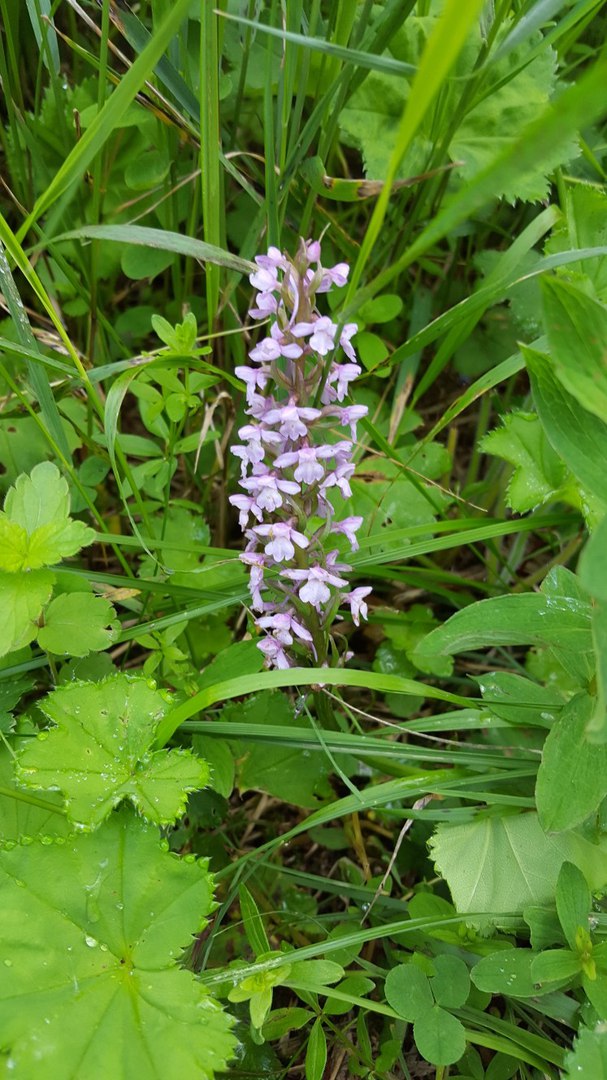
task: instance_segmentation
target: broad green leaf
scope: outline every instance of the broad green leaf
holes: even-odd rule
[[[562,928],[570,948],[575,950],[577,946],[576,937],[578,928],[582,927],[588,930],[588,917],[591,910],[591,896],[585,877],[573,863],[565,862],[561,869],[557,883],[556,894],[556,905],[558,917]]]
[[[526,998],[534,997],[537,992],[531,977],[531,965],[536,955],[532,950],[517,948],[502,950],[484,957],[471,969],[470,978],[478,989],[492,994]]]
[[[44,837],[47,843],[49,838],[63,837],[74,831],[63,812],[63,800],[55,793],[45,793],[44,798],[38,798],[29,792],[19,788],[15,782],[14,753],[20,746],[27,745],[28,740],[13,741],[0,747],[0,786],[2,790],[0,797],[0,847],[11,845],[23,838]]]
[[[607,504],[605,488],[605,477],[607,469],[607,424],[585,410],[573,396],[566,391],[557,378],[549,357],[521,344],[521,349],[529,372],[535,406],[552,447],[562,458],[583,486],[603,504]]]
[[[581,823],[596,810],[607,793],[607,744],[597,745],[588,741],[585,732],[593,712],[593,699],[586,695],[578,695],[570,701],[554,724],[544,746],[536,787],[537,808],[542,827],[547,831],[560,831],[571,828]]]
[[[334,960],[319,960],[295,961],[289,965],[289,971],[282,981],[288,986],[313,992],[317,992],[322,988],[340,981],[344,975],[344,968]]]
[[[32,641],[38,633],[38,622],[44,606],[50,598],[55,580],[54,573],[44,570],[35,570],[22,574],[0,572],[0,600],[2,607],[2,618],[0,622],[0,656],[16,650]]]
[[[564,936],[555,908],[530,905],[524,909],[523,916],[530,929],[530,936],[532,949],[538,951],[550,946],[564,944]]]
[[[33,468],[29,475],[20,475],[7,494],[4,506],[5,511],[10,520],[21,526],[29,535],[42,526],[63,521],[69,516],[70,508],[69,489],[66,481],[61,475],[58,468],[51,462],[42,462]]]
[[[489,672],[475,678],[481,691],[484,703],[494,715],[513,724],[550,728],[563,707],[564,700],[559,691],[550,686],[543,686],[532,680],[510,672]]]
[[[119,624],[114,618],[115,612],[110,602],[104,598],[87,593],[74,592],[61,594],[52,600],[44,614],[44,624],[38,632],[38,642],[41,648],[50,653],[80,657],[107,648],[115,638]]]
[[[230,1020],[191,973],[177,969],[179,953],[202,928],[212,907],[211,882],[204,862],[182,861],[162,850],[156,830],[125,812],[113,816],[94,834],[68,839],[62,846],[35,844],[0,852],[0,902],[3,914],[3,975],[0,985],[0,1040],[8,1052],[7,1075],[28,1080],[83,1076],[90,1080],[131,1080],[135,1075],[157,1080],[181,1080],[188,1076],[214,1076],[233,1054],[235,1041],[230,1032]]]
[[[82,547],[91,543],[95,536],[94,531],[81,522],[72,520],[69,516],[70,502],[67,482],[52,462],[42,462],[34,467],[30,475],[20,475],[7,494],[4,505],[4,513],[0,515],[0,568],[15,572],[22,570],[33,570],[60,562],[63,558],[76,554]]]
[[[298,1030],[306,1025],[315,1016],[310,1010],[294,1006],[275,1010],[270,1013],[263,1026],[262,1033],[265,1040],[273,1041],[281,1038],[290,1031]]]
[[[484,452],[503,458],[515,467],[507,489],[507,501],[509,506],[518,513],[524,513],[547,501],[558,497],[558,493],[565,480],[565,470],[562,460],[549,444],[537,414],[517,412],[506,414],[502,428],[490,432],[481,442],[480,447]]]
[[[564,665],[583,683],[592,677],[593,671],[589,658],[592,649],[590,604],[573,574],[560,567],[548,573],[539,592],[520,595],[508,594],[474,603],[459,611],[422,641],[413,654],[414,662],[423,670],[444,656],[443,671],[448,674],[452,668],[451,655],[461,652],[498,645],[549,645]]]
[[[236,782],[240,791],[261,790],[296,805],[314,807],[331,796],[332,790],[327,778],[333,767],[328,758],[308,751],[307,755],[298,748],[253,744],[231,740],[230,744],[237,764]],[[262,723],[272,726],[294,725],[308,728],[308,722],[305,714],[295,717],[292,707],[286,696],[277,692],[269,692],[253,695],[243,704],[227,705],[221,713],[222,721],[257,724]]]
[[[581,405],[602,420],[607,414],[607,368],[605,362],[605,350],[607,338],[607,309],[581,289],[570,283],[555,277],[545,277],[542,281],[544,319],[555,373],[568,392],[574,396]]]
[[[62,686],[40,702],[39,707],[57,727],[44,732],[19,754],[18,780],[28,787],[62,791],[69,819],[84,828],[95,828],[123,800],[129,800],[146,819],[161,824],[169,824],[184,812],[186,793],[204,787],[208,780],[208,767],[188,750],[152,751],[157,726],[170,705],[145,679],[119,674],[97,683],[80,683]]]
[[[580,956],[567,949],[554,949],[541,952],[534,960],[531,966],[531,976],[534,983],[541,985],[566,982],[580,973],[582,969],[582,962]]]
[[[375,983],[370,979],[361,974],[356,974],[347,977],[337,985],[336,989],[342,994],[360,998],[371,993],[375,988]],[[351,1001],[328,997],[325,1002],[324,1009],[325,1014],[332,1016],[343,1015],[350,1011],[352,1007]]]
[[[607,194],[596,184],[577,182],[567,186],[562,204],[563,216],[548,238],[545,249],[548,254],[607,244]],[[600,300],[607,300],[607,258],[604,256],[571,264],[570,269],[574,274],[582,273],[588,275]]]
[[[607,603],[607,514],[594,531],[585,546],[579,560],[577,570],[581,583],[594,598]]]
[[[565,1061],[565,1075],[573,1080],[607,1080],[607,1025],[602,1022],[598,1022],[594,1029],[586,1028],[581,1028],[572,1050],[568,1055]]]
[[[601,744],[607,743],[607,600],[597,599],[593,608],[592,623],[593,639],[597,670],[597,694],[593,713],[586,730],[586,734],[589,741]]]
[[[416,1019],[413,1030],[415,1042],[418,1050],[425,1059],[435,1065],[449,1065],[459,1060],[465,1051],[466,1045],[465,1029],[458,1019],[437,1005],[433,1005]]]
[[[412,1023],[433,1007],[434,1001],[427,975],[416,965],[412,963],[398,965],[389,971],[385,983],[385,995],[388,1003],[400,1016]]]
[[[595,845],[574,831],[548,836],[544,833],[535,812],[515,815],[479,817],[470,823],[455,826],[440,824],[430,842],[431,851],[437,870],[447,881],[458,912],[500,914],[521,912],[527,906],[553,903],[558,875],[564,861],[573,862],[583,872],[592,890],[603,888],[607,883],[607,842]]]
[[[603,1021],[607,1021],[607,979],[603,971],[599,976],[593,979],[582,973],[582,986],[591,1004]]]
[[[463,961],[457,957],[445,954],[437,956],[434,961],[435,975],[430,978],[430,984],[435,1001],[438,1005],[448,1008],[458,1008],[464,1004],[470,992],[470,981],[468,969]]]
[[[320,1016],[315,1022],[311,1030],[306,1051],[305,1064],[305,1076],[306,1080],[323,1080],[327,1058],[327,1042]]]

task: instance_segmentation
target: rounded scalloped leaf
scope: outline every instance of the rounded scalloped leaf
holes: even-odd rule
[[[232,1021],[192,973],[178,968],[177,959],[212,909],[212,881],[204,861],[181,860],[163,850],[156,830],[125,812],[117,813],[96,832],[49,846],[37,843],[0,852],[0,903],[3,914],[2,946],[3,974],[0,984],[0,1043],[9,1055],[5,1060],[6,1075],[22,1080],[46,1080],[50,1077],[85,1077],[89,1080],[131,1080],[135,1075],[155,1080],[181,1080],[192,1075],[211,1080],[232,1056],[236,1041],[230,1031]]]
[[[17,781],[28,787],[62,792],[68,817],[80,828],[95,829],[122,800],[129,800],[147,820],[160,824],[169,824],[184,813],[187,793],[203,788],[209,781],[209,767],[189,750],[152,750],[159,722],[172,705],[143,678],[117,674],[95,683],[74,683],[58,688],[39,703],[41,709],[57,727],[44,731],[18,754]]]

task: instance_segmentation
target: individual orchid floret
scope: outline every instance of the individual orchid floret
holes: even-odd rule
[[[299,599],[303,602],[311,604],[318,612],[322,609],[322,605],[331,599],[331,592],[329,585],[339,588],[347,586],[347,581],[332,573],[320,565],[316,564],[304,570],[284,570],[282,575],[302,584],[298,590]]]
[[[349,272],[349,266],[345,263],[339,263],[332,268],[323,270],[322,278],[321,282],[316,291],[320,293],[328,292],[333,286],[342,287],[347,283]]]
[[[301,489],[299,483],[281,477],[275,473],[269,473],[262,475],[254,475],[241,481],[241,485],[254,497],[254,505],[261,511],[267,511],[271,513],[283,506],[284,501],[281,493],[292,495],[299,493]]]
[[[243,531],[248,525],[250,515],[253,514],[259,522],[263,522],[263,516],[262,509],[257,505],[254,498],[243,495],[237,494],[229,497],[229,502],[239,510],[239,525]]]
[[[366,598],[372,591],[371,587],[359,587],[344,596],[344,600],[350,605],[352,618],[357,628],[360,624],[360,618],[366,619],[368,614],[368,610]]]
[[[351,546],[352,551],[358,550],[359,546],[356,535],[362,524],[363,518],[359,516],[351,516],[344,519],[332,523],[332,532],[344,535],[347,539]]]
[[[277,563],[289,561],[295,556],[295,544],[302,549],[308,547],[309,541],[303,534],[284,522],[278,522],[271,524],[265,524],[254,527],[250,532],[254,540],[259,537],[268,538],[265,544],[265,554]]]
[[[358,332],[358,327],[356,323],[348,323],[342,328],[339,342],[345,354],[351,362],[356,362],[357,358],[355,351],[351,343],[351,338]]]
[[[363,405],[352,405],[332,410],[339,419],[340,424],[343,426],[350,425],[351,439],[356,441],[357,433],[357,424],[359,420],[364,418],[368,413],[368,407]]]
[[[323,357],[335,349],[335,335],[338,328],[327,315],[312,321],[296,323],[292,328],[293,335],[299,338],[309,337],[309,347]]]
[[[313,639],[311,634],[306,627],[296,620],[294,616],[287,612],[283,613],[279,612],[272,615],[265,616],[257,620],[257,625],[263,629],[272,631],[273,637],[283,645],[289,645],[293,644],[293,634],[302,641],[311,643]]]
[[[288,405],[268,411],[265,416],[266,423],[271,424],[280,423],[279,434],[285,439],[292,441],[302,438],[306,438],[308,434],[308,428],[305,422],[315,421],[322,415],[321,410],[313,408],[299,408],[293,403]]]
[[[278,670],[286,670],[291,666],[289,659],[282,644],[274,638],[270,636],[266,636],[258,642],[258,647],[264,654],[267,660]]]

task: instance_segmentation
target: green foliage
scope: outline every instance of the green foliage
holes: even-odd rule
[[[514,142],[522,126],[536,116],[554,94],[557,87],[555,54],[551,48],[541,48],[541,33],[531,34],[524,43],[508,51],[488,66],[482,90],[468,92],[462,110],[460,87],[472,76],[482,48],[482,33],[479,25],[470,36],[456,63],[453,78],[435,112],[428,116],[399,170],[399,176],[405,177],[421,173],[435,140],[434,128],[440,115],[441,130],[447,134],[448,158],[455,164],[463,182],[467,182],[493,162],[509,143]],[[367,77],[339,115],[344,139],[361,150],[367,177],[380,180],[385,177],[401,114],[410,94],[410,83],[406,77],[374,72]],[[548,189],[546,174],[578,153],[575,143],[565,138],[531,168],[519,171],[516,181],[497,188],[495,193],[513,201],[518,198],[534,201],[545,197]],[[440,19],[440,3],[433,2],[428,13],[410,17],[391,39],[388,55],[417,66],[424,46]],[[504,21],[495,42],[496,54],[510,27]]]
[[[177,861],[161,848],[156,830],[123,813],[108,820],[95,834],[68,839],[63,845],[18,846],[0,853],[0,890],[3,912],[3,959],[1,1036],[12,1074],[36,1078],[84,1071],[93,1080],[110,1075],[128,1080],[136,1073],[177,1078],[199,1070],[211,1078],[232,1054],[235,1043],[227,1017],[192,974],[178,969],[176,961],[191,934],[200,930],[211,908],[211,881],[203,863]]]
[[[460,1021],[446,1010],[462,1006],[468,997],[470,986],[468,972],[464,962],[453,956],[441,955],[433,961],[430,977],[413,962],[396,966],[389,971],[385,986],[386,999],[399,1015],[414,1024],[414,1038],[419,1051],[430,1062],[437,1065],[449,1065],[460,1059],[465,1050],[466,1042],[465,1029]]]
[[[559,498],[565,478],[565,469],[562,461],[550,445],[538,417],[534,414],[518,412],[506,414],[503,428],[493,431],[484,438],[481,445],[484,452],[503,458],[515,467],[507,489],[507,504],[518,513],[525,513],[544,503]]]
[[[475,821],[461,825],[440,824],[431,841],[431,852],[437,869],[448,883],[458,911],[487,917],[489,913],[520,914],[529,905],[541,905],[553,899],[560,870],[565,861],[572,863],[580,869],[593,889],[603,889],[607,884],[607,845],[603,839],[597,844],[586,839],[582,833],[571,831],[548,835],[543,832],[538,817],[534,812],[504,816],[479,816]]]
[[[596,0],[460,4],[461,0],[209,5],[174,3],[72,5],[2,0],[3,178],[11,197],[0,220],[1,351],[0,526],[0,893],[3,914],[0,1040],[5,1075],[36,1077],[321,1077],[345,1070],[362,1080],[448,1072],[465,1080],[604,1075],[607,974],[605,917],[607,806],[606,382],[607,231],[604,12]],[[249,417],[235,370],[268,328],[251,323],[249,275],[269,244],[295,252],[299,234],[323,240],[323,265],[351,264],[349,283],[318,305],[336,323],[358,323],[352,339],[364,373],[344,405],[365,403],[348,512],[364,518],[352,561],[343,535],[334,540],[353,584],[372,584],[368,623],[337,622],[329,667],[266,672],[248,621],[249,594],[231,505],[240,466],[229,451]],[[221,883],[216,909],[207,858]]]
[[[8,491],[0,517],[0,591],[5,617],[0,635],[0,656],[19,649],[37,637],[42,648],[60,655],[82,656],[108,646],[115,636],[117,627],[112,605],[83,591],[57,596],[49,603],[56,581],[55,573],[41,568],[56,565],[65,558],[75,555],[95,537],[92,529],[70,517],[70,499],[68,485],[53,462],[43,462],[35,466],[30,475],[22,475]]]
[[[160,824],[169,824],[184,812],[186,793],[204,787],[208,780],[208,767],[187,750],[152,750],[158,725],[171,703],[144,679],[117,674],[98,683],[66,685],[39,703],[41,709],[56,727],[42,733],[19,754],[17,772],[19,782],[34,788],[62,791],[69,820],[81,828],[94,829],[124,800],[130,801],[145,819]]]

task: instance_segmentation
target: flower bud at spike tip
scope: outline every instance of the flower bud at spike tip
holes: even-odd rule
[[[369,411],[362,404],[341,405],[361,371],[351,340],[357,332],[356,323],[346,323],[338,333],[338,325],[316,308],[316,295],[346,284],[350,268],[343,262],[330,268],[322,267],[320,241],[302,239],[294,260],[273,247],[255,259],[257,268],[249,277],[257,295],[249,313],[254,318],[272,320],[269,331],[248,354],[253,364],[237,367],[236,374],[246,385],[247,414],[252,420],[238,430],[241,443],[231,449],[241,463],[243,495],[231,495],[230,502],[239,512],[239,522],[248,543],[240,558],[249,569],[249,589],[260,637],[258,644],[268,666],[284,670],[307,659],[319,666],[335,663],[336,649],[330,649],[332,624],[339,606],[348,605],[356,627],[367,616],[368,586],[348,590],[351,567],[339,561],[338,550],[324,551],[323,537],[343,536],[352,551],[359,549],[356,534],[363,522],[360,516],[339,517],[334,504],[351,496],[350,480],[355,470],[352,460],[357,424]],[[348,438],[333,440],[335,426],[348,429]],[[340,347],[347,359],[343,363],[335,358]],[[346,663],[352,653],[342,653],[337,662]]]

